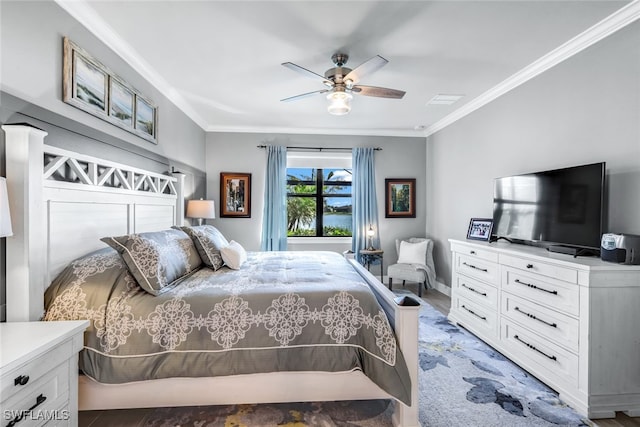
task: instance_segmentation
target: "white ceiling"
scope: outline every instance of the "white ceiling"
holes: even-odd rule
[[[637,13],[638,1],[557,1],[336,1],[118,1],[56,0],[61,5],[128,62],[206,131],[289,132],[340,134],[424,135],[435,131],[565,58],[621,26],[630,14],[630,6]],[[389,61],[386,66],[362,79],[361,84],[399,89],[407,92],[402,100],[377,98],[354,95],[351,114],[333,117],[326,112],[327,100],[321,95],[286,103],[279,99],[324,88],[322,84],[283,67],[281,63],[289,61],[320,74],[332,66],[330,56],[337,51],[349,54],[348,67],[353,68],[375,55],[381,55]],[[427,106],[427,102],[437,94],[461,94],[466,95],[453,105]]]

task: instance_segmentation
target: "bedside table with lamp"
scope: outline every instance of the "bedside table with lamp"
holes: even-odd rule
[[[366,266],[369,271],[371,264],[378,260],[380,261],[380,281],[383,282],[383,257],[384,251],[381,249],[375,249],[373,246],[373,236],[375,235],[375,231],[371,225],[367,231],[367,235],[369,242],[369,246],[365,249],[361,249],[359,253],[365,266]]]

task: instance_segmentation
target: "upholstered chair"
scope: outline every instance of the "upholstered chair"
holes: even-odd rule
[[[433,259],[433,240],[425,238],[409,238],[404,240],[396,239],[396,247],[398,255],[398,259],[397,263],[389,266],[387,272],[389,283],[389,289],[392,289],[393,279],[402,280],[404,286],[406,281],[418,282],[418,295],[422,297],[422,285],[426,289],[434,287],[436,275]]]

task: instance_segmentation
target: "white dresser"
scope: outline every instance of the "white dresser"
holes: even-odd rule
[[[77,402],[78,386],[78,352],[83,348],[83,333],[90,322],[84,321],[45,322],[18,322],[0,323],[0,400],[2,427],[9,425],[19,427],[49,425],[62,425],[77,426],[78,418]]]
[[[558,392],[561,399],[589,418],[615,418],[615,411],[623,411],[630,416],[640,416],[640,267],[605,262],[595,257],[580,257],[551,253],[542,248],[498,242],[493,243],[450,240],[452,255],[451,309],[448,319],[466,328]]]

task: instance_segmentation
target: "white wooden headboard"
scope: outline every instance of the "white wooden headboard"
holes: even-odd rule
[[[175,224],[182,224],[184,216],[183,174],[165,175],[95,158],[44,144],[46,132],[27,125],[4,125],[7,187],[14,235],[6,238],[6,281],[7,321],[38,321],[43,315],[43,296],[46,288],[60,271],[71,261],[93,250],[106,247],[99,239],[103,237],[166,229]]]

